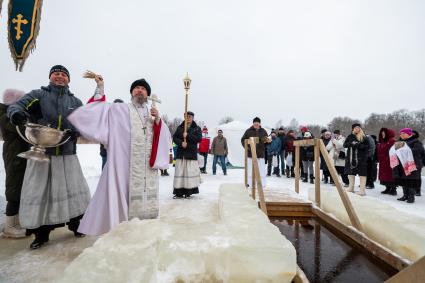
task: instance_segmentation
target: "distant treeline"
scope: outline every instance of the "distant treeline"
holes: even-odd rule
[[[327,129],[331,131],[338,129],[346,136],[351,132],[351,125],[355,123],[360,123],[367,134],[379,135],[379,130],[383,127],[392,129],[397,132],[401,129],[407,127],[411,128],[419,133],[422,140],[425,139],[425,109],[414,111],[409,111],[402,109],[403,110],[398,110],[388,114],[382,114],[372,113],[363,122],[357,119],[353,119],[349,117],[336,117],[330,121],[327,125],[309,124],[306,125],[315,136],[319,136],[322,129]],[[300,126],[301,126],[296,119],[292,119],[288,126],[284,126],[287,130],[292,129],[298,131]],[[276,128],[282,125],[281,120],[276,124]]]

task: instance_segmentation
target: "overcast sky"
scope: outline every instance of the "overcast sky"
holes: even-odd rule
[[[104,76],[108,100],[119,98],[129,101],[129,87],[131,82],[144,76],[151,85],[152,89],[163,101],[158,110],[172,118],[183,115],[184,109],[184,92],[182,80],[187,71],[193,80],[189,100],[189,109],[195,112],[195,119],[204,121],[212,127],[225,115],[250,124],[255,116],[261,117],[264,125],[273,127],[280,118],[286,126],[294,116],[301,124],[313,123],[326,124],[335,116],[347,116],[364,120],[371,112],[385,113],[400,109],[417,110],[425,107],[425,1],[393,0],[308,0],[286,1],[219,0],[211,1],[194,0],[160,1],[53,0],[43,2],[40,33],[37,39],[37,48],[29,57],[22,73],[15,71],[7,41],[7,1],[3,1],[3,7],[0,25],[0,91],[9,88],[18,88],[27,91],[48,84],[48,71],[53,64],[63,64],[71,73],[70,89],[84,102],[92,95],[95,83],[80,76],[88,68]]]

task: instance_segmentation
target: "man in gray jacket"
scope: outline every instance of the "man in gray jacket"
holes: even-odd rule
[[[213,162],[213,175],[216,175],[216,168],[217,162],[219,159],[223,172],[224,175],[227,175],[227,171],[225,157],[227,156],[228,152],[227,140],[226,139],[223,135],[223,131],[219,128],[218,133],[218,134],[213,140],[211,148],[211,153],[212,153],[214,157]]]
[[[28,232],[35,235],[35,240],[30,244],[30,249],[37,249],[48,242],[50,232],[57,227],[68,225],[68,229],[72,231],[76,237],[84,236],[77,231],[80,221],[88,205],[90,198],[89,188],[82,172],[76,153],[76,145],[78,133],[72,125],[67,120],[68,115],[75,109],[82,105],[82,102],[71,93],[68,86],[70,79],[69,71],[59,64],[51,68],[49,75],[50,84],[30,92],[8,108],[7,114],[13,125],[23,125],[28,121],[62,130],[69,129],[65,137],[70,139],[64,144],[55,148],[48,148],[45,153],[49,156],[50,162],[44,162],[28,160],[22,188],[19,218],[22,227],[26,228]]]

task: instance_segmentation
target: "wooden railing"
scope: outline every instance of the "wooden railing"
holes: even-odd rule
[[[257,190],[259,198],[261,210],[267,215],[267,210],[264,196],[263,185],[261,180],[261,176],[258,164],[258,160],[256,150],[256,143],[258,143],[258,138],[251,137],[251,138],[245,140],[244,144],[245,150],[245,186],[248,190],[248,146],[251,150],[252,159],[251,157],[252,164],[251,168],[252,168],[251,192],[251,195],[254,200],[256,199],[256,190]]]
[[[359,231],[363,231],[360,221],[350,200],[346,192],[343,188],[341,182],[339,178],[333,162],[332,163],[330,159],[327,151],[321,139],[309,139],[305,140],[300,140],[294,141],[295,151],[295,191],[299,194],[300,168],[300,146],[314,146],[314,156],[315,176],[314,180],[315,188],[315,204],[319,207],[321,207],[320,182],[320,153],[321,153],[330,173],[348,215],[352,225]]]

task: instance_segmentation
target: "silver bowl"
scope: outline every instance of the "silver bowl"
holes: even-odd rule
[[[33,160],[49,162],[50,158],[45,154],[46,148],[54,147],[59,146],[67,142],[69,138],[62,142],[64,135],[68,130],[61,131],[47,126],[31,123],[26,123],[25,138],[22,134],[18,126],[16,128],[19,135],[27,142],[33,145],[30,150],[17,155],[20,157]]]

